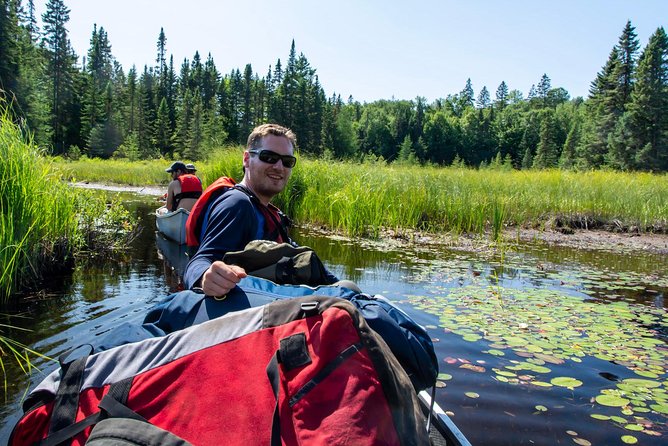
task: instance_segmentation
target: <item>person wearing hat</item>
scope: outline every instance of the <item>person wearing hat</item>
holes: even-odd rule
[[[180,208],[190,211],[202,193],[202,185],[200,179],[194,175],[187,173],[187,166],[182,162],[176,161],[165,171],[171,174],[172,180],[168,186],[166,204],[166,208],[171,212],[175,211]]]
[[[190,163],[188,164],[186,164],[186,173],[188,174],[195,175],[196,177],[196,172],[197,170],[194,164]],[[200,182],[201,185],[201,179],[198,178],[200,177],[197,177]]]

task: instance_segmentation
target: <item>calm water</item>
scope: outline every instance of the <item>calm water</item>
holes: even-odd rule
[[[665,295],[668,291],[668,260],[663,256],[626,255],[604,252],[547,248],[539,244],[523,246],[521,252],[507,252],[503,255],[456,252],[433,246],[399,249],[377,244],[327,238],[317,234],[302,232],[294,235],[299,243],[313,247],[335,275],[355,281],[368,293],[386,295],[427,328],[435,343],[441,371],[437,400],[474,445],[552,445],[561,444],[624,445],[623,436],[632,435],[640,445],[665,445],[667,417],[668,357]],[[0,321],[29,328],[31,332],[13,331],[10,335],[54,359],[71,347],[92,342],[122,321],[141,321],[146,310],[179,287],[178,275],[186,256],[174,245],[156,237],[152,212],[155,203],[144,197],[128,194],[128,203],[141,219],[144,229],[122,260],[79,267],[71,277],[61,278],[30,300],[23,317]],[[38,370],[29,378],[16,367],[9,365],[7,403],[0,408],[0,439],[6,439],[21,413],[20,402],[27,389],[43,378]],[[38,358],[33,362],[45,374],[54,369],[56,364]]]

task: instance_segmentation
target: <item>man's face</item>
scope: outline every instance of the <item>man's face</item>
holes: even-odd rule
[[[245,177],[244,181],[265,204],[284,189],[293,169],[284,166],[282,159],[274,164],[267,163],[260,160],[259,155],[249,153],[247,150],[244,154],[243,164],[245,168]],[[261,145],[255,149],[259,152],[261,150],[269,150],[281,155],[293,155],[294,150],[289,140],[285,137],[270,134],[262,138]]]

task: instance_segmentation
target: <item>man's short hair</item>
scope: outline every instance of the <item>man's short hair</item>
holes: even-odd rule
[[[271,135],[286,137],[290,142],[294,151],[296,148],[296,136],[292,130],[277,124],[264,124],[254,128],[248,138],[247,144],[247,148],[259,148],[263,137]]]

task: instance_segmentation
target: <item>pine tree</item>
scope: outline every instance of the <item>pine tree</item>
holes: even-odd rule
[[[82,100],[82,115],[81,138],[87,142],[91,131],[97,125],[106,122],[110,117],[105,110],[105,97],[107,86],[112,82],[113,66],[113,58],[111,54],[111,47],[108,41],[106,33],[102,27],[98,30],[95,24],[90,42],[91,46],[88,52],[85,81],[85,91]]]
[[[44,25],[44,44],[48,51],[48,70],[50,74],[51,90],[50,106],[51,110],[52,149],[55,154],[65,153],[67,141],[66,139],[68,131],[67,120],[68,106],[71,102],[74,91],[73,79],[75,59],[67,34],[66,24],[69,20],[69,10],[65,5],[63,0],[48,0],[46,4],[46,10],[42,17]]]
[[[157,55],[156,59],[158,76],[162,81],[164,75],[167,68],[166,61],[166,45],[167,39],[162,26],[161,28],[157,43]]]
[[[184,157],[194,160],[202,159],[202,146],[204,138],[204,111],[201,96],[198,90],[193,95],[194,100],[192,112],[192,119],[190,125],[188,142],[183,153]]]
[[[508,88],[505,82],[506,81],[502,81],[496,91],[496,104],[501,110],[505,108],[508,103]]]
[[[563,147],[561,155],[559,159],[559,166],[563,169],[571,169],[575,167],[576,163],[576,148],[578,144],[580,133],[580,123],[575,119],[572,124]]]
[[[407,134],[400,146],[397,161],[400,164],[404,164],[411,165],[416,164],[417,160],[412,144],[410,137]]]
[[[543,74],[537,86],[536,93],[536,97],[542,101],[542,106],[547,106],[548,93],[551,89],[551,79],[546,75],[548,74]]]
[[[155,129],[155,135],[153,143],[154,145],[162,155],[173,155],[171,127],[168,108],[166,98],[163,97],[158,108]]]
[[[128,120],[127,127],[128,133],[132,133],[136,131],[136,122],[135,122],[137,111],[138,106],[137,85],[137,76],[136,67],[133,65],[131,69],[129,70],[127,78],[128,110]]]
[[[153,144],[153,139],[157,110],[154,102],[155,98],[155,85],[153,73],[145,65],[144,71],[139,81],[138,96],[138,110],[136,122],[137,126],[138,148],[142,159],[150,159],[158,156],[158,152]]]
[[[643,51],[639,59],[636,80],[631,96],[631,102],[628,108],[628,131],[632,136],[626,138],[626,144],[634,149],[637,166],[643,169],[664,171],[668,170],[668,37],[661,26],[650,38],[649,42]]]
[[[631,93],[633,86],[633,77],[635,73],[636,54],[640,46],[634,28],[629,19],[619,39],[618,47],[619,49],[619,57],[621,65],[618,75],[618,80],[619,88],[618,90],[619,100],[624,109],[631,99]]]
[[[252,83],[253,73],[251,65],[247,64],[244,70],[243,81],[243,100],[242,104],[240,128],[241,134],[245,135],[249,135],[253,126],[252,93],[253,88]]]
[[[20,33],[18,18],[18,3],[13,0],[0,0],[0,100],[4,100],[5,103],[11,105],[18,88],[19,68],[20,49],[18,44]]]
[[[543,118],[540,127],[540,139],[537,148],[535,157],[533,161],[532,167],[542,169],[555,167],[558,159],[557,146],[555,140],[555,131],[553,118],[551,113],[547,113]]]
[[[489,91],[487,90],[486,86],[483,86],[482,90],[481,90],[477,100],[477,107],[480,108],[488,108],[491,103]]]
[[[188,145],[190,137],[190,128],[192,120],[192,108],[193,99],[189,90],[186,90],[181,100],[181,102],[177,116],[176,130],[173,137],[174,138],[173,145],[179,152],[183,153]]]
[[[468,78],[465,86],[463,90],[459,94],[459,104],[462,109],[469,107],[474,107],[474,92],[470,78]]]
[[[618,99],[618,76],[622,68],[618,47],[613,47],[607,62],[592,84],[588,104],[590,119],[583,131],[582,145],[578,148],[579,158],[578,163],[587,168],[599,167],[603,164],[605,155],[608,151],[608,136],[612,133],[617,121],[623,112]]]
[[[532,168],[533,166],[533,159],[531,149],[530,147],[526,147],[522,161],[522,169],[527,170]]]
[[[634,152],[638,151],[632,147],[634,137],[631,129],[629,113],[625,113],[617,122],[613,131],[608,137],[608,152],[605,159],[606,165],[619,170],[628,170],[632,168],[634,164]]]

